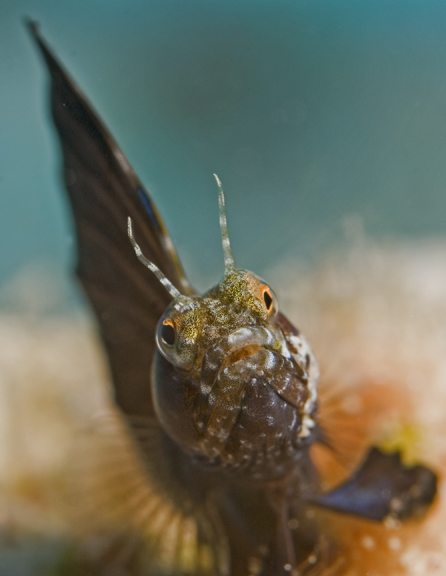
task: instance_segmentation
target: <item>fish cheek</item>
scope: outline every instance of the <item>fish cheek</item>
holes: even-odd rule
[[[199,435],[194,420],[194,409],[199,393],[199,389],[157,351],[154,360],[152,375],[152,395],[155,409],[160,423],[166,433],[186,452],[193,453],[199,442]]]

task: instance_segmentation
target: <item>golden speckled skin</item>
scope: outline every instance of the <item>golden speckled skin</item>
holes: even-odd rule
[[[250,272],[243,270],[234,270],[217,285],[202,297],[197,296],[191,297],[182,296],[174,300],[161,319],[158,328],[158,345],[161,351],[170,362],[188,370],[191,376],[198,376],[205,350],[218,339],[233,331],[236,327],[249,326],[268,325],[270,320],[277,311],[277,305],[274,300],[270,310],[267,309],[263,299],[262,290],[266,286],[264,282]],[[177,340],[173,347],[167,347],[159,336],[161,326],[168,318],[175,325]]]

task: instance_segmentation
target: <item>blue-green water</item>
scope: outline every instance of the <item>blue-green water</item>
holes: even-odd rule
[[[366,235],[373,238],[442,236],[446,231],[446,2],[427,0],[266,0],[80,0],[70,3],[51,0],[0,0],[0,282],[4,282],[29,263],[51,262],[57,270],[68,270],[72,257],[73,241],[58,179],[58,149],[47,111],[45,69],[20,19],[26,15],[38,20],[47,39],[111,129],[157,202],[192,281],[203,289],[208,280],[217,281],[223,270],[217,215],[217,190],[211,173],[219,174],[227,195],[230,231],[237,265],[261,273],[283,257],[310,258],[342,241],[346,222],[362,222]]]

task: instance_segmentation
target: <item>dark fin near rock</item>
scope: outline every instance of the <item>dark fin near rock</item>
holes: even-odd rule
[[[350,479],[334,490],[315,499],[311,499],[311,503],[339,512],[373,520],[381,521],[388,517],[402,520],[423,512],[425,508],[431,504],[436,494],[437,488],[437,477],[430,469],[421,465],[407,467],[402,464],[400,453],[386,454],[374,446],[368,453],[363,463]]]

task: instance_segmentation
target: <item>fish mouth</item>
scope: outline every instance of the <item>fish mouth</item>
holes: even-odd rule
[[[251,344],[242,347],[235,350],[231,353],[229,355],[225,360],[221,368],[235,363],[249,356],[253,356],[263,348],[257,344]]]
[[[202,383],[205,387],[212,386],[221,371],[227,367],[248,357],[255,355],[262,350],[266,350],[276,355],[280,355],[291,361],[292,357],[284,337],[281,331],[271,327],[257,326],[241,327],[223,337],[216,343],[209,347],[206,351],[203,358],[201,369],[201,379]]]

